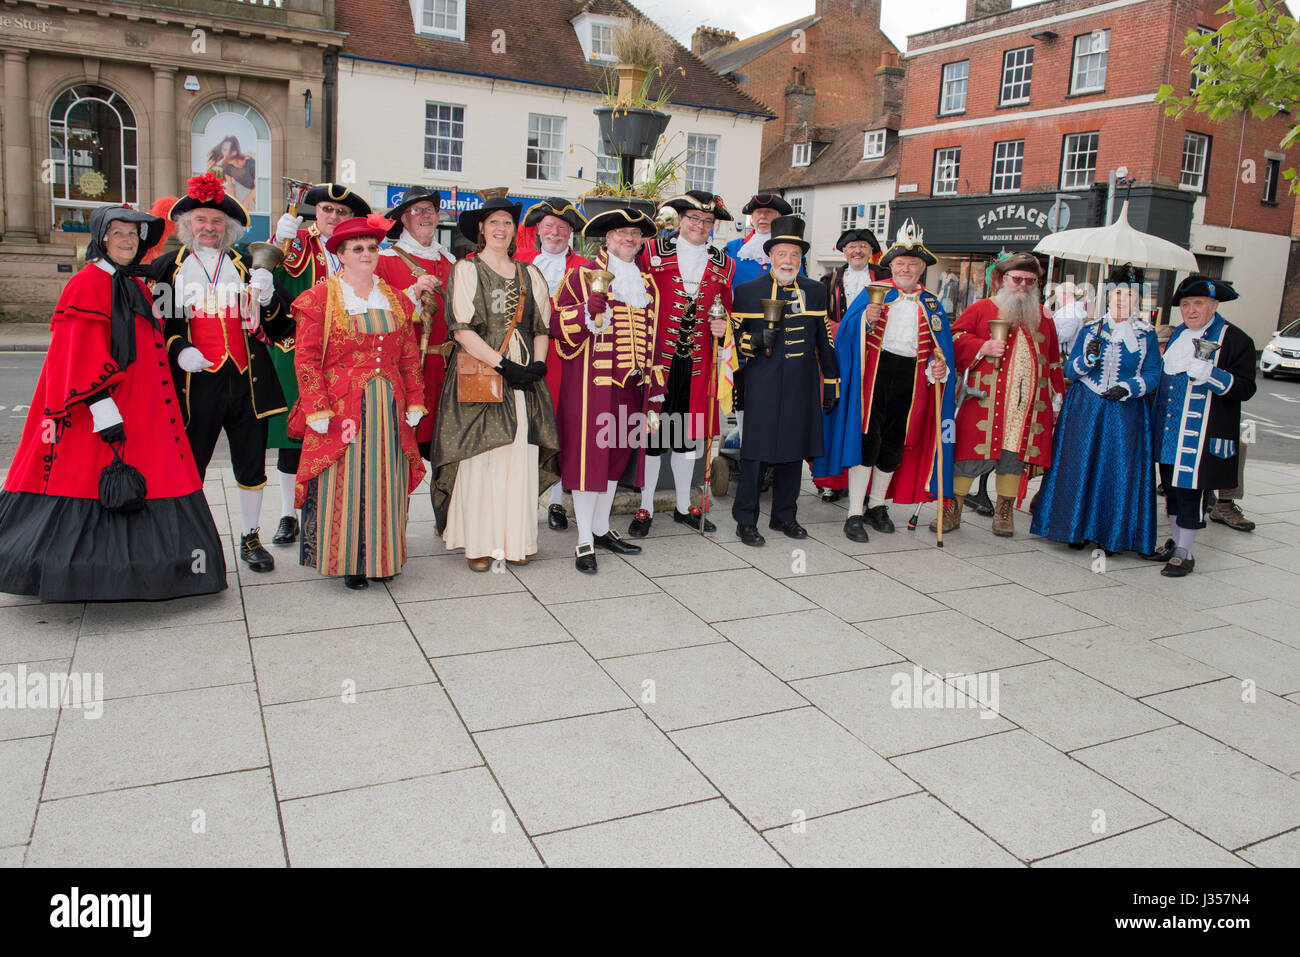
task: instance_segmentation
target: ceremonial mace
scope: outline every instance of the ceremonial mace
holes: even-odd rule
[[[760,299],[764,321],[770,329],[775,330],[782,317],[786,303],[783,299]],[[764,348],[764,357],[771,357],[773,353],[773,348]]]
[[[713,420],[718,401],[719,358],[717,348],[717,344],[725,341],[725,336],[718,338],[711,338],[711,375],[708,393],[708,408],[706,422],[706,462],[703,479],[702,502],[702,518],[700,524],[700,533],[704,535],[704,522],[703,517],[707,517],[711,509],[711,468],[712,464]],[[721,294],[717,294],[707,313],[710,322],[716,319],[727,319],[728,315],[721,299]]]
[[[1011,322],[1007,320],[998,319],[989,321],[990,341],[997,341],[1006,342],[1008,338]],[[1000,369],[1002,356],[992,357],[992,364],[995,371]]]
[[[936,453],[937,493],[939,505],[937,527],[937,547],[943,548],[943,538],[945,510],[942,434],[942,410],[943,382],[937,380],[934,384],[935,389]],[[936,352],[939,344],[935,343]]]

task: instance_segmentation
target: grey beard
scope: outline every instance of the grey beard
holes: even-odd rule
[[[1023,294],[1012,288],[1002,288],[993,296],[993,300],[998,307],[998,315],[1000,319],[1009,321],[1028,332],[1036,331],[1041,319],[1041,312],[1035,295]]]

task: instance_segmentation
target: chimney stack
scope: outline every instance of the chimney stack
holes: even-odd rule
[[[875,71],[876,98],[878,111],[886,115],[893,114],[902,116],[905,69],[899,65],[897,55],[891,52],[884,52],[881,56],[881,64]]]
[[[737,38],[735,32],[713,27],[699,26],[694,31],[691,41],[691,52],[697,56],[702,56],[715,49],[734,43]]]
[[[966,0],[966,22],[993,15],[1009,12],[1013,6],[1011,0]]]

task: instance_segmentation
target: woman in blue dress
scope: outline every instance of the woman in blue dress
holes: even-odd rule
[[[1156,524],[1154,461],[1149,397],[1158,389],[1161,375],[1161,357],[1155,328],[1138,315],[1143,270],[1127,265],[1112,268],[1107,278],[1109,308],[1101,325],[1090,323],[1078,334],[1064,371],[1074,381],[1066,397],[1055,432],[1052,467],[1044,479],[1040,504],[1031,525],[1031,532],[1081,549],[1087,541],[1094,542],[1110,553],[1132,550],[1146,555],[1155,548]]]

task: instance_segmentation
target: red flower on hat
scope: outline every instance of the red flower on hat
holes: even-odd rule
[[[199,176],[191,177],[187,182],[186,192],[188,196],[201,202],[220,203],[225,197],[225,186],[223,180],[214,173],[210,172]]]
[[[719,196],[714,196],[714,205],[716,209],[725,209],[724,204],[722,198]]]
[[[380,214],[372,212],[366,216],[365,220],[368,226],[372,228],[384,231],[385,233],[395,225],[395,221],[386,218]]]

